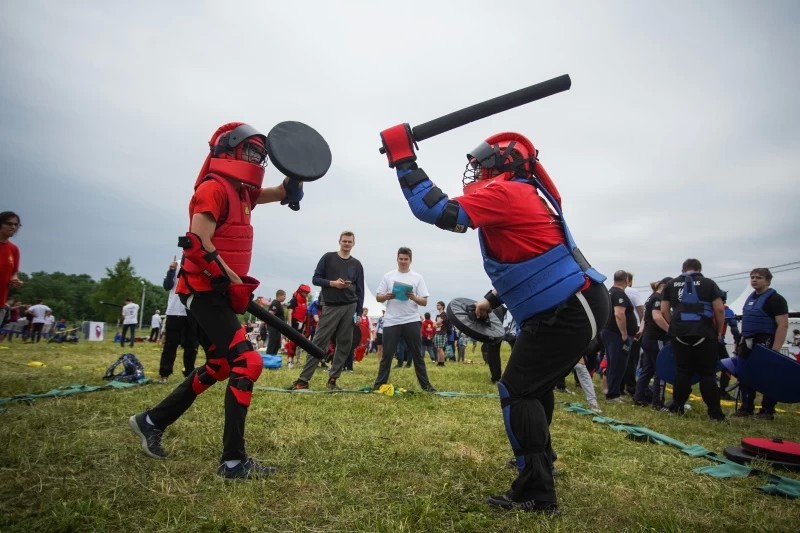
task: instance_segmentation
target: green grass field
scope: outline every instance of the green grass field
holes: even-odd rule
[[[392,532],[433,531],[742,531],[800,531],[800,502],[755,491],[765,481],[760,477],[717,479],[692,473],[693,468],[712,464],[683,454],[673,447],[636,442],[588,417],[566,412],[558,402],[551,432],[559,456],[557,486],[562,515],[556,518],[494,510],[485,503],[486,495],[505,492],[514,474],[504,466],[511,455],[496,397],[442,397],[418,392],[393,397],[377,394],[255,392],[247,424],[248,453],[280,468],[279,474],[265,481],[223,481],[213,474],[221,451],[223,386],[211,387],[164,436],[170,459],[159,461],[145,456],[126,422],[129,416],[157,403],[178,381],[174,375],[170,383],[7,405],[0,415],[0,531],[347,531]],[[16,341],[0,348],[0,398],[74,384],[100,385],[104,369],[124,351],[112,343],[26,344]],[[690,444],[699,444],[718,453],[747,436],[781,436],[800,441],[800,406],[779,414],[773,422],[735,419],[726,424],[710,424],[700,401],[682,419],[627,404],[612,405],[600,400],[604,415],[642,425]],[[471,355],[475,364],[428,368],[432,382],[439,390],[483,394],[497,393],[477,352]],[[377,368],[373,354],[339,379],[344,388],[355,389],[372,384]],[[287,387],[298,376],[299,369],[264,371],[258,386]],[[134,348],[151,378],[156,378],[160,348],[146,343]],[[393,384],[419,391],[412,369],[392,370]],[[579,389],[577,395],[556,394],[556,402],[585,401]],[[323,391],[326,375],[319,371],[311,388]],[[39,369],[27,366],[29,360],[47,364]],[[780,472],[798,479],[800,474]]]

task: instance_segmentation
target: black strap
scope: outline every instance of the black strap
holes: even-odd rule
[[[424,195],[423,200],[427,207],[430,208],[437,204],[442,198],[446,198],[446,196],[439,187],[434,186]]]
[[[452,200],[448,200],[443,211],[437,219],[435,225],[441,229],[452,231],[456,230],[458,215],[460,208],[459,204]],[[461,232],[465,232],[467,228],[463,228]]]
[[[422,168],[418,168],[400,178],[401,184],[402,187],[412,189],[420,183],[430,179]]]

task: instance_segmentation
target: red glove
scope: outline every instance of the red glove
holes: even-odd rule
[[[256,279],[248,276],[241,276],[242,284],[229,284],[228,291],[228,297],[231,307],[235,313],[240,314],[244,313],[253,297],[253,293],[261,283]]]
[[[400,164],[414,162],[417,158],[414,151],[415,147],[418,148],[413,138],[409,124],[403,123],[382,131],[380,134],[382,141],[384,150],[387,157],[390,169]]]

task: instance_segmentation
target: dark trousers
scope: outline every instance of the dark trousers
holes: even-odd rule
[[[266,347],[266,354],[278,355],[281,347],[281,333],[277,329],[272,327],[267,327],[268,337],[268,341]]]
[[[129,329],[130,333],[130,346],[133,347],[134,345],[136,324],[124,324],[122,329],[121,340],[121,346],[124,347],[125,343],[126,333]]]
[[[226,296],[213,292],[195,293],[186,311],[196,320],[199,343],[205,350],[207,359],[225,358],[229,366],[234,366],[235,353],[230,347],[234,334],[242,327],[237,316],[231,309]],[[248,408],[237,401],[231,389],[230,379],[225,391],[224,408],[223,451],[220,461],[246,459],[244,433]],[[175,422],[193,403],[198,395],[193,389],[192,385],[196,375],[202,368],[196,369],[163,400],[148,412],[156,427],[163,429]]]
[[[423,355],[428,354],[431,360],[432,361],[436,361],[436,349],[433,345],[432,338],[427,340],[423,340],[422,348],[423,350]]]
[[[491,382],[495,383],[501,379],[501,359],[500,354],[502,341],[494,343],[482,343],[481,350],[483,358],[486,363],[489,367]]]
[[[556,382],[568,374],[597,332],[598,325],[602,326],[607,318],[609,303],[607,291],[601,284],[593,284],[581,293],[590,310],[589,314],[578,296],[571,296],[556,314],[530,318],[523,323],[502,377],[498,385],[510,440],[518,465],[518,476],[512,483],[508,496],[515,501],[557,502],[552,471],[552,450],[549,429],[554,407],[553,390]],[[503,388],[507,389],[508,395],[504,399]]]
[[[155,342],[158,340],[160,329],[159,327],[153,327],[152,329],[151,327],[151,332],[149,338],[149,342]]]
[[[191,315],[185,316],[173,315],[166,318],[164,341],[160,362],[159,374],[162,378],[172,375],[178,347],[183,346],[183,375],[187,376],[191,373],[195,366],[198,344],[195,321]]]
[[[624,373],[627,365],[627,353],[623,348],[623,343],[621,335],[618,329],[604,329],[601,334],[606,351],[607,365],[607,381],[608,391],[606,394],[606,399],[613,399],[621,396]]]
[[[664,388],[661,380],[656,374],[656,363],[658,354],[669,341],[653,340],[645,338],[642,342],[642,352],[639,365],[640,371],[640,375],[637,381],[634,400],[640,402],[647,402],[646,390],[650,385],[651,379],[653,379],[652,389],[652,405],[659,407],[663,406],[663,392]]]
[[[716,419],[724,418],[720,404],[720,394],[716,379],[716,370],[718,359],[718,348],[716,339],[711,339],[696,337],[684,337],[675,339],[671,342],[675,359],[676,369],[676,376],[673,391],[673,408],[680,410],[688,399],[691,392],[691,376],[698,373],[700,377],[699,383],[701,395],[706,406],[709,417]]]
[[[641,346],[641,342],[632,338],[633,340],[628,353],[627,358],[626,365],[621,392],[626,393],[631,395],[635,394],[637,384],[636,371],[640,364]]]
[[[395,353],[401,338],[405,340],[407,353],[413,362],[417,380],[423,390],[430,390],[432,386],[428,378],[427,371],[421,349],[421,335],[420,331],[421,321],[391,326],[384,326],[383,335],[384,355],[381,359],[377,376],[372,389],[377,389],[382,385],[388,383],[392,362],[391,355]]]
[[[32,323],[31,342],[40,342],[44,323]]]

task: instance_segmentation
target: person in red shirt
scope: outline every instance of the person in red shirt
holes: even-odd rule
[[[22,283],[18,277],[20,258],[19,248],[13,243],[10,240],[16,233],[21,226],[19,215],[11,211],[0,212],[0,324],[4,323],[7,314],[10,310],[6,308],[6,302],[10,287],[19,287]]]
[[[433,338],[436,332],[436,327],[429,312],[424,313],[424,319],[421,325],[421,332],[423,352],[428,353],[431,360],[436,361],[436,351],[433,344]]]
[[[481,319],[504,302],[521,328],[498,386],[506,430],[515,458],[517,476],[506,493],[487,498],[489,504],[500,508],[549,513],[557,512],[558,507],[552,470],[553,457],[549,429],[554,407],[553,390],[557,381],[570,372],[597,331],[597,324],[604,324],[608,314],[608,297],[603,284],[605,277],[590,266],[575,244],[563,217],[560,194],[538,159],[538,152],[529,139],[519,133],[503,132],[490,137],[469,154],[463,182],[465,194],[451,199],[430,181],[426,173],[417,166],[411,129],[407,124],[401,124],[380,132],[390,167],[395,168],[402,191],[414,215],[420,220],[457,233],[465,233],[470,227],[478,230],[484,267],[494,287],[476,305],[476,316]]]
[[[216,473],[223,478],[260,478],[273,474],[276,469],[259,463],[245,453],[244,427],[253,387],[263,368],[262,360],[246,337],[246,333],[237,316],[245,310],[259,282],[247,276],[251,261],[253,229],[250,223],[250,213],[257,205],[279,201],[295,209],[303,195],[301,183],[292,178],[286,178],[281,185],[261,188],[268,156],[266,137],[247,124],[234,122],[221,126],[209,140],[210,151],[196,181],[194,193],[189,204],[189,232],[179,240],[184,249],[176,292],[198,325],[198,338],[207,355],[206,364],[194,370],[178,387],[156,406],[129,419],[130,427],[141,439],[145,454],[158,459],[168,456],[161,444],[162,432],[183,414],[200,394],[217,382],[227,380],[224,404],[223,450]]]

